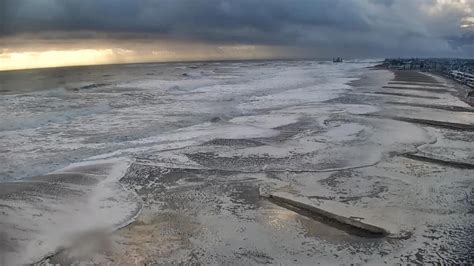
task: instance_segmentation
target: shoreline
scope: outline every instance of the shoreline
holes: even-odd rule
[[[459,241],[459,245],[441,253],[451,261],[473,260],[465,253],[469,237],[446,235],[455,226],[467,226],[465,213],[470,204],[460,199],[469,188],[454,186],[457,182],[469,182],[469,169],[451,167],[450,161],[469,159],[469,151],[457,143],[471,143],[474,139],[471,133],[394,120],[389,116],[394,114],[405,119],[429,119],[441,122],[448,119],[454,123],[473,124],[469,117],[453,117],[453,113],[462,114],[468,110],[455,96],[434,90],[424,92],[418,81],[430,81],[437,88],[447,85],[432,77],[411,75],[407,71],[399,77],[387,70],[357,72],[360,78],[349,82],[350,86],[335,97],[325,100],[290,106],[280,105],[236,118],[210,123],[218,129],[231,123],[240,123],[246,127],[233,127],[219,134],[206,136],[201,142],[175,149],[158,150],[131,162],[118,178],[120,185],[137,195],[141,207],[133,221],[107,234],[91,232],[72,245],[40,261],[44,264],[94,263],[119,265],[165,263],[190,263],[223,264],[238,260],[244,263],[273,263],[304,264],[313,262],[332,263],[364,262],[425,263],[437,261],[431,255],[451,240]],[[408,230],[398,238],[366,238],[348,230],[341,230],[324,219],[302,214],[283,205],[275,204],[260,196],[262,186],[271,191],[307,197],[307,202],[326,202],[336,211],[359,208],[370,210],[371,215],[384,217]],[[373,93],[396,89],[384,86],[393,81],[404,83],[396,86],[409,87],[415,96],[431,96],[422,98]],[[258,128],[269,134],[249,134],[242,129]],[[425,236],[434,238],[427,246],[422,245]],[[417,249],[423,249],[426,256],[417,256]],[[443,106],[443,108],[430,108],[428,104]],[[366,219],[361,215],[348,219]],[[440,166],[432,162],[448,162]],[[434,225],[438,231],[428,231]],[[454,176],[447,181],[444,176]]]
[[[160,219],[162,218],[155,217],[152,211],[148,208],[137,221],[122,229],[116,232],[116,236],[127,237],[133,238],[138,237],[138,239],[144,238],[145,239],[149,239],[144,235],[142,235],[141,230],[147,228],[151,231],[144,231],[151,233],[156,230],[161,231],[157,226],[161,226],[161,222],[153,222],[154,219]],[[149,261],[146,263],[153,263],[150,261],[157,263],[160,261],[160,263],[175,262],[197,262],[202,261],[198,259],[198,260],[184,256],[185,257],[181,257],[177,255],[183,250],[180,249],[183,248],[186,250],[185,246],[190,244],[186,244],[186,245],[176,250],[176,249],[168,251],[169,253],[160,254],[165,257],[161,257],[162,260],[155,261],[151,257],[155,257],[148,253],[151,252],[146,246],[147,245],[143,245],[136,243],[138,244],[131,244],[136,246],[140,251],[133,256],[134,258],[144,262]],[[405,232],[401,235],[405,235],[397,241],[414,241],[412,240],[417,237],[411,235],[417,233],[416,229],[412,232]],[[362,78],[352,82],[351,83],[357,86],[363,86],[368,81],[363,81]],[[127,264],[127,259],[121,256],[114,258],[114,262],[116,258],[119,264]],[[199,172],[203,171],[198,168],[193,170],[182,170],[188,173],[194,175]],[[60,261],[68,257],[67,253],[63,254],[58,254],[58,257],[56,261]],[[411,225],[411,222],[404,221],[402,224],[400,219],[393,219],[394,221],[398,221],[399,225],[406,223],[408,223],[403,226],[408,227]],[[272,208],[281,208],[281,210],[286,212],[291,213],[295,210],[290,209],[286,211],[284,206],[282,207],[272,206]],[[148,194],[147,198],[150,197],[154,198],[156,195],[152,192],[148,192],[144,195],[141,191],[142,197]],[[259,173],[251,171],[249,172],[245,172],[240,174],[249,175],[253,175],[257,174],[261,175],[263,173]],[[267,206],[264,208],[268,208],[267,204],[272,204],[270,203],[266,203],[262,202],[259,204],[259,208],[263,208],[263,206]],[[262,172],[267,174],[272,173],[273,169],[266,169]],[[333,170],[332,172],[334,173],[348,171],[353,171],[351,170]],[[126,245],[122,247],[126,249],[119,252],[125,252],[126,254],[128,249]],[[166,244],[166,238],[162,240],[155,240],[157,244],[162,242],[160,241],[165,241]],[[185,237],[178,241],[182,241],[186,242],[189,240]],[[361,169],[367,168],[371,168],[373,166],[365,166]],[[273,172],[273,175],[279,175],[279,172]],[[264,262],[267,260],[263,259],[264,260],[256,260],[259,262]],[[263,182],[265,183],[269,181],[264,178],[262,181],[267,180]],[[230,172],[225,175],[234,175]],[[150,243],[155,243],[150,238]],[[138,166],[133,169],[141,169]],[[155,169],[148,165],[149,169]],[[160,168],[160,167],[156,169],[169,169],[167,168]],[[178,167],[174,171],[180,171]],[[206,175],[207,172],[204,171],[203,174]],[[150,202],[148,198],[145,202]],[[190,229],[189,228],[184,230],[185,232]],[[384,212],[386,216],[389,214]],[[426,145],[430,142],[426,142],[425,145]],[[258,203],[262,200],[257,200]],[[163,196],[168,194],[166,192]],[[214,171],[220,171],[218,170],[211,170]],[[131,179],[129,177],[125,179]],[[298,216],[301,214],[295,214]],[[401,216],[402,219],[405,216]],[[307,218],[310,220],[313,218]],[[195,238],[192,235],[191,238]],[[175,252],[179,252],[176,255]],[[114,256],[117,256],[116,252]],[[256,200],[259,197],[257,196]],[[266,261],[270,262],[271,260]],[[328,260],[327,262],[332,261]],[[304,173],[298,174],[300,175]],[[195,226],[191,226],[192,228]],[[331,236],[328,238],[332,238]],[[265,256],[261,255],[265,258]],[[321,261],[325,261],[324,259]],[[151,261],[148,260],[152,259]],[[223,174],[225,173],[221,172]],[[292,189],[289,190],[292,191]],[[55,262],[55,260],[52,261]],[[295,263],[295,261],[292,262]],[[144,241],[146,240],[141,240]],[[360,241],[362,240],[357,240]]]
[[[101,234],[111,233],[132,223],[140,214],[142,207],[137,195],[118,181],[129,166],[123,159],[117,158],[112,160],[88,161],[72,164],[67,167],[45,175],[34,177],[30,180],[24,180],[13,182],[2,182],[0,192],[1,207],[4,217],[0,234],[3,238],[4,245],[16,248],[6,252],[2,250],[2,256],[0,260],[7,265],[38,264],[71,247],[72,242],[91,231]],[[22,241],[15,241],[18,237]],[[20,258],[16,253],[22,254]]]

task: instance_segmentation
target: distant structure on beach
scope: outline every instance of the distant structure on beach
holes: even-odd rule
[[[459,82],[467,85],[472,88],[474,88],[474,74],[466,73],[468,72],[463,72],[455,70],[456,71],[451,71],[450,76],[455,80]]]
[[[436,73],[450,78],[468,86],[474,89],[474,59],[447,59],[429,58],[427,59],[411,58],[406,59],[400,58],[394,59],[385,59],[382,65],[388,67],[386,68],[401,70],[417,70]]]
[[[333,58],[333,62],[335,63],[339,63],[343,62],[343,59],[340,57],[336,57],[338,58]]]

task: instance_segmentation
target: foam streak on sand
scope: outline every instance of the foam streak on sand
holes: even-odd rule
[[[0,248],[0,265],[15,265],[32,263],[40,260],[48,254],[53,254],[60,248],[67,247],[71,245],[84,234],[92,231],[105,233],[125,225],[132,221],[141,208],[134,193],[124,189],[118,181],[124,174],[130,162],[124,159],[113,159],[115,160],[97,161],[74,164],[68,167],[50,174],[36,177],[30,181],[3,183],[0,192],[0,209],[2,213],[2,218],[0,230],[1,243]]]
[[[262,64],[256,62],[212,63],[145,65],[131,69],[123,66],[109,67],[89,73],[76,72],[72,69],[64,72],[64,77],[49,76],[41,71],[28,74],[31,80],[41,79],[43,83],[52,87],[34,90],[25,88],[23,83],[8,89],[13,93],[0,96],[0,111],[3,115],[0,119],[0,180],[20,179],[49,172],[87,158],[126,149],[133,149],[147,141],[162,142],[167,140],[158,138],[163,135],[172,138],[171,134],[183,129],[202,124],[217,116],[222,117],[222,121],[238,116],[256,114],[260,109],[300,105],[333,99],[350,87],[344,83],[351,81],[348,72],[357,71],[368,64],[348,64],[334,65],[317,62],[274,62]],[[109,85],[93,86],[86,90],[77,88],[94,83]],[[160,75],[147,75],[147,73],[160,73]]]
[[[474,121],[468,107],[454,94],[454,87],[443,81],[437,83],[445,92],[425,84],[409,84],[412,80],[438,82],[417,72],[392,73],[386,70],[369,70],[366,63],[338,63],[299,61],[273,61],[115,66],[111,72],[103,68],[100,76],[82,73],[79,82],[70,89],[18,92],[0,96],[0,113],[7,113],[7,127],[0,126],[0,178],[7,181],[0,186],[0,264],[18,264],[32,262],[63,247],[60,251],[41,262],[57,264],[88,263],[108,265],[179,264],[280,264],[350,264],[464,263],[472,261],[472,206],[473,190],[472,169],[467,165],[473,158]],[[387,231],[388,237],[368,238],[341,224],[361,226],[370,223]],[[285,202],[278,204],[259,195],[259,188],[266,188]],[[139,211],[136,222],[109,235],[102,234],[132,221]],[[60,78],[74,83],[77,72],[71,71],[74,75]],[[305,214],[304,209],[317,212],[323,218]],[[394,82],[410,82],[395,86],[387,86],[392,78]],[[16,116],[27,123],[11,124]],[[83,84],[109,84],[102,87]],[[338,221],[328,223],[324,217]]]
[[[110,230],[127,223],[135,216],[140,206],[133,193],[124,189],[119,181],[130,163],[128,159],[103,159],[122,157],[132,158],[153,156],[157,154],[173,163],[196,165],[183,155],[162,155],[167,151],[200,145],[214,139],[243,139],[276,137],[280,132],[272,128],[298,122],[301,116],[297,114],[277,114],[259,115],[260,109],[290,106],[319,102],[334,98],[349,87],[345,83],[351,80],[346,72],[357,70],[363,65],[334,65],[317,62],[276,62],[261,64],[257,62],[216,63],[145,65],[131,69],[125,66],[105,67],[99,71],[82,72],[74,69],[66,69],[60,77],[39,71],[28,73],[29,79],[44,81],[39,85],[13,81],[8,84],[8,93],[0,95],[0,112],[5,115],[0,119],[0,180],[4,180],[0,188],[0,264],[22,264],[36,261],[60,248],[71,246],[87,232]],[[94,160],[80,164],[74,163],[82,160]],[[157,77],[149,73],[160,73]]]

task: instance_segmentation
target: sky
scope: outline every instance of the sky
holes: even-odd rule
[[[474,0],[0,0],[0,70],[79,65],[142,62],[197,60],[280,58],[326,59],[334,57],[355,58],[418,57],[451,57],[474,58]]]

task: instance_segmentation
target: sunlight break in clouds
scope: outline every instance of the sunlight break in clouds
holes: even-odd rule
[[[259,1],[237,0],[160,0],[146,1],[124,0],[0,0],[0,70],[73,65],[193,60],[289,58],[326,59],[338,56],[346,58],[377,58],[394,56],[417,57],[473,57],[474,19],[474,0],[263,0]]]
[[[197,44],[189,49],[186,47],[175,47],[174,50],[170,47],[158,49],[152,43],[143,47],[135,47],[134,49],[114,48],[99,48],[59,50],[35,51],[17,51],[10,49],[2,49],[0,55],[0,71],[5,70],[70,66],[127,63],[190,60],[237,59],[245,58],[247,59],[272,58],[274,54],[269,47],[258,46],[232,45],[221,46],[201,45]]]
[[[474,30],[474,17],[465,17],[464,19],[463,17],[460,27],[463,28],[473,28]]]
[[[116,55],[112,49],[102,49],[98,50],[90,49],[79,49],[81,50],[67,51],[56,50],[39,52],[19,52],[5,53],[0,56],[0,70],[10,70],[27,68],[50,67],[55,67],[77,65],[102,64],[108,63]]]

